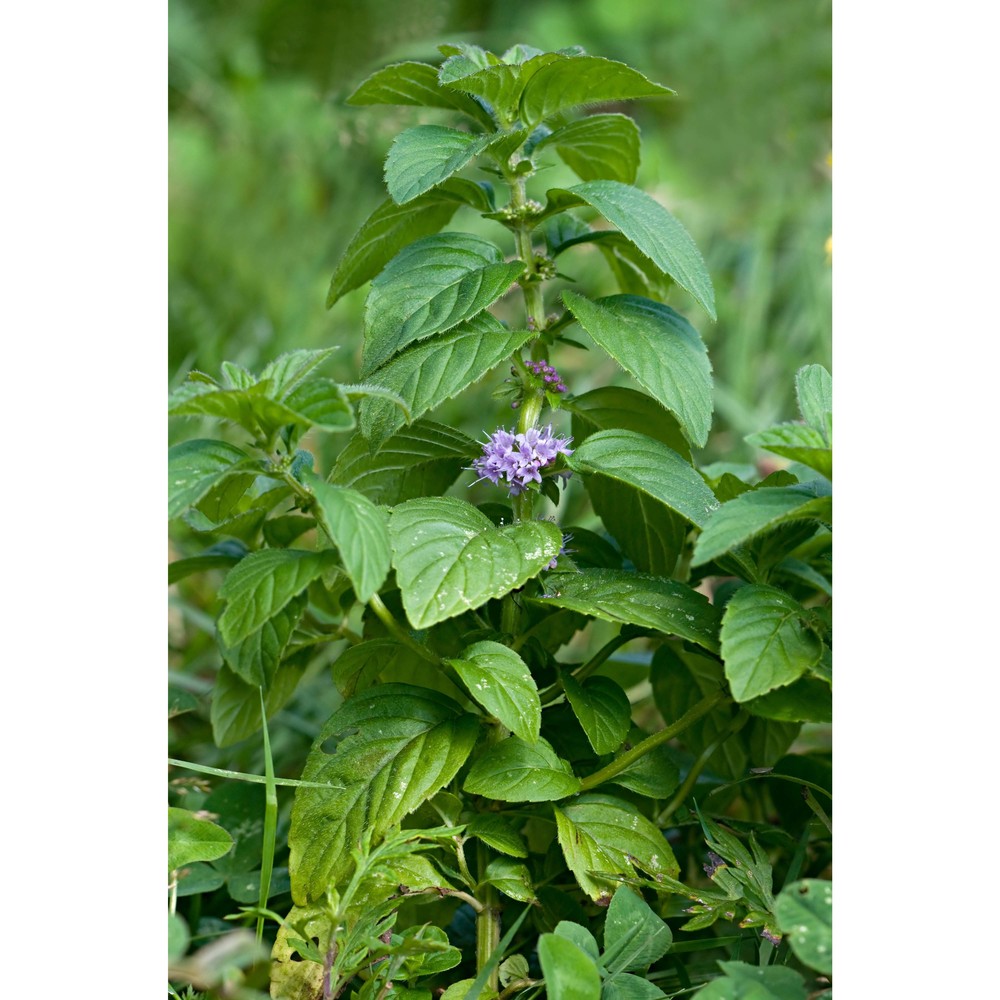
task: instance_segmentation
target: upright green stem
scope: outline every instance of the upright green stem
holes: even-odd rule
[[[477,872],[479,883],[475,891],[483,909],[477,914],[476,929],[476,952],[477,974],[486,968],[499,945],[501,934],[501,914],[499,893],[494,886],[487,884],[483,881],[489,861],[489,855],[487,847],[481,840],[477,840]],[[489,726],[486,741],[486,753],[490,752],[490,747],[506,736],[509,732],[503,726]],[[487,984],[488,990],[498,993],[500,985],[499,980],[499,963],[495,963],[489,974]]]
[[[517,154],[513,155],[504,173],[511,190],[510,205],[517,219],[514,228],[515,243],[518,255],[525,266],[526,275],[521,281],[528,327],[537,330],[545,329],[544,300],[538,279],[530,226],[523,218],[527,203],[525,178],[516,173]],[[523,385],[517,429],[522,434],[538,423],[544,403],[544,390],[531,381],[522,359],[516,355],[514,362]],[[507,635],[516,636],[520,633],[521,611],[514,596],[508,593],[503,602],[501,628]],[[515,523],[532,519],[535,495],[530,489],[511,499]]]
[[[706,715],[723,702],[731,699],[721,690],[704,698],[691,708],[676,722],[661,731],[650,736],[628,751],[622,754],[603,768],[581,780],[581,791],[587,791],[615,777],[653,749],[684,731],[696,721]]]
[[[501,933],[501,924],[498,892],[494,886],[481,884],[477,892],[483,908],[477,916],[476,929],[477,933],[476,946],[477,973],[486,967],[499,944]],[[481,877],[488,863],[488,855],[486,847],[481,841],[477,841],[477,863]],[[499,992],[499,964],[490,971],[487,986],[489,991]]]

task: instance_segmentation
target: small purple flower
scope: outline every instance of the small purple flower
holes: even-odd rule
[[[504,479],[509,485],[509,494],[515,497],[525,490],[530,482],[541,482],[541,470],[554,463],[559,454],[572,455],[572,450],[567,447],[572,439],[553,436],[552,425],[542,429],[534,427],[522,433],[515,434],[503,428],[498,429],[483,446],[483,455],[474,461],[471,468],[481,476],[479,480],[488,479],[496,486]]]

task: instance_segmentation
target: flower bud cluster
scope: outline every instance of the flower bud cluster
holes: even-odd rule
[[[526,366],[533,374],[541,380],[546,391],[562,393],[568,390],[561,376],[554,367],[542,361],[526,361]]]
[[[572,450],[567,447],[572,439],[554,436],[551,424],[544,428],[533,427],[522,433],[514,433],[503,428],[498,429],[483,446],[483,455],[473,462],[472,469],[480,475],[479,481],[487,478],[495,485],[500,485],[502,481],[507,481],[510,496],[517,496],[525,490],[531,482],[541,482],[541,469],[553,465],[559,454],[572,455]]]

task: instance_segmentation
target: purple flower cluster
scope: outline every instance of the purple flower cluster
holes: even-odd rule
[[[568,390],[561,376],[554,367],[542,361],[526,361],[526,366],[533,374],[541,379],[548,391],[562,393]]]
[[[524,432],[515,434],[503,428],[498,429],[483,446],[483,455],[473,462],[472,469],[480,474],[480,481],[487,478],[496,486],[504,479],[509,485],[509,494],[515,497],[525,490],[530,482],[541,482],[540,470],[552,464],[560,453],[568,455],[573,452],[567,446],[573,439],[553,436],[552,425],[543,429],[535,427]]]

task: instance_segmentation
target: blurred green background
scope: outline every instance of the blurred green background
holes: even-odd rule
[[[365,288],[350,294],[328,313],[324,307],[327,284],[346,242],[384,196],[380,167],[392,138],[401,129],[439,114],[408,108],[348,108],[343,99],[373,69],[405,58],[438,61],[437,44],[461,39],[501,52],[517,41],[552,49],[577,43],[593,54],[621,60],[677,91],[677,97],[622,106],[643,129],[643,160],[637,184],[667,205],[690,230],[707,259],[716,289],[719,317],[715,324],[680,294],[676,303],[704,334],[716,372],[716,427],[702,460],[751,458],[742,437],[777,420],[795,418],[793,372],[807,362],[830,364],[830,0],[415,0],[406,2],[323,0],[169,0],[170,197],[169,356],[172,385],[194,367],[214,373],[225,358],[256,369],[283,350],[342,344],[332,376],[356,381]],[[603,294],[615,291],[598,258],[580,254],[559,264]],[[576,392],[617,375],[595,357],[554,358],[577,374]],[[484,428],[464,418],[477,411],[467,399],[444,415],[478,437]],[[555,167],[538,178],[535,196],[565,179]],[[479,228],[479,221],[461,212],[450,228]]]

